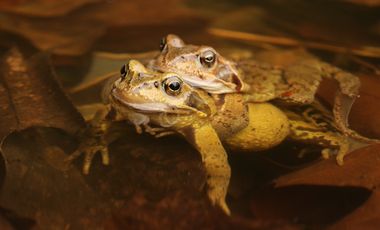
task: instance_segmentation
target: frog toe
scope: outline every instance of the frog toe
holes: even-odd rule
[[[84,159],[83,168],[82,170],[85,175],[89,174],[89,173],[94,156],[99,152],[101,155],[102,159],[102,163],[105,165],[109,165],[109,156],[107,147],[103,146],[96,146],[88,148],[84,152],[83,150],[84,155]]]
[[[329,159],[332,154],[333,156],[333,150],[329,148],[326,148],[322,150],[321,153],[323,159]]]
[[[110,161],[109,158],[109,154],[107,146],[100,145],[98,146],[90,146],[84,147],[82,146],[80,147],[66,158],[65,161],[69,164],[70,164],[76,159],[82,155],[84,155],[84,160],[83,164],[82,171],[85,175],[89,174],[92,162],[95,155],[99,152],[101,155],[102,159],[102,163],[105,165],[109,165]]]
[[[221,200],[223,201],[218,202],[218,205],[226,215],[230,216],[231,214],[231,212],[228,206],[225,201],[226,200]]]

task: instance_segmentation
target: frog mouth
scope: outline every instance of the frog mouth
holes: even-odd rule
[[[193,108],[188,106],[180,107],[175,107],[168,105],[164,103],[154,102],[141,102],[141,97],[130,95],[125,95],[121,93],[116,89],[113,89],[111,94],[114,101],[118,104],[139,112],[144,113],[164,113],[175,114],[188,115],[195,111],[197,111]]]
[[[236,85],[232,83],[226,82],[221,81],[223,80],[215,79],[211,81],[195,79],[190,77],[187,77],[182,79],[188,84],[196,88],[200,88],[210,93],[215,94],[235,93],[236,91]]]

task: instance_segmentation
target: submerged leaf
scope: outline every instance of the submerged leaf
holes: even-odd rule
[[[102,1],[103,0],[62,0],[58,1],[44,0],[20,1],[11,1],[13,0],[7,1],[7,0],[0,3],[0,11],[3,11],[18,14],[29,16],[45,17],[60,16],[64,15],[68,13],[85,5]]]
[[[345,159],[345,164],[342,166],[338,166],[333,159],[322,161],[317,164],[281,177],[275,180],[275,188],[285,188],[290,186],[303,185],[335,186],[343,188],[351,187],[358,188],[363,188],[370,192],[370,197],[359,207],[354,210],[343,218],[339,219],[332,227],[332,229],[346,229],[348,226],[353,229],[359,228],[370,229],[378,225],[380,214],[380,193],[378,188],[380,184],[380,172],[378,166],[380,162],[380,158],[378,154],[380,149],[380,145],[374,145],[359,149],[349,154]],[[351,204],[355,200],[362,195],[358,194],[350,194],[349,200]],[[325,202],[333,202],[333,197],[329,197]]]
[[[79,9],[61,17],[49,17],[48,19],[40,17],[29,17],[8,13],[0,13],[0,30],[19,35],[31,41],[32,44],[40,50],[51,52],[58,55],[76,56],[85,54],[91,49],[94,43],[112,27],[118,28],[117,33],[118,38],[124,34],[134,34],[136,25],[150,27],[150,31],[156,26],[162,26],[179,25],[177,27],[188,28],[180,23],[184,21],[191,22],[200,17],[192,11],[181,5],[179,0],[167,0],[153,1],[145,0],[136,2],[128,1],[102,1],[99,3],[83,6]],[[125,35],[120,44],[125,44],[130,38]]]
[[[68,167],[64,160],[67,154],[59,147],[65,147],[63,139],[68,135],[63,135],[56,132],[57,130],[31,129],[24,132],[12,134],[6,139],[2,150],[2,154],[5,159],[5,166],[6,170],[0,198],[0,205],[5,208],[13,211],[19,215],[34,220],[37,228],[43,228],[43,226],[54,226],[58,229],[64,229],[66,225],[76,229],[95,229],[103,224],[110,212],[109,203],[105,202],[102,197],[89,186],[80,171],[74,167]],[[19,228],[26,229],[24,224]],[[57,143],[62,146],[55,146]]]
[[[42,54],[36,55],[28,59],[23,56],[17,48],[12,48],[0,62],[0,115],[2,119],[0,121],[0,141],[11,132],[21,130],[35,126],[53,127],[62,129],[69,133],[74,134],[84,125],[83,119],[70,102],[56,81],[47,57]]]

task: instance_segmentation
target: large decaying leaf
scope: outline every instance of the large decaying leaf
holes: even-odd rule
[[[34,126],[38,126],[53,127],[62,129],[74,135],[84,124],[82,118],[62,91],[59,85],[56,81],[47,57],[43,54],[38,54],[27,59],[23,55],[17,48],[13,48],[3,57],[0,63],[0,114],[1,118],[0,123],[0,139],[2,140],[11,132],[25,129]]]
[[[353,152],[347,157],[344,166],[339,166],[332,160],[324,161],[309,167],[279,178],[275,182],[275,187],[280,188],[298,185],[329,186],[334,186],[349,190],[352,188],[361,188],[367,190],[367,195],[364,194],[364,200],[362,205],[356,209],[347,214],[330,227],[333,229],[345,229],[349,227],[352,229],[360,228],[367,229],[371,229],[379,223],[380,212],[379,205],[380,199],[378,188],[380,183],[378,166],[380,159],[379,154],[379,145],[374,145]],[[361,197],[364,193],[353,193],[346,198],[346,204],[355,203],[357,199]],[[332,204],[339,200],[339,196],[335,197],[331,193],[331,196],[324,198],[323,202]]]
[[[5,0],[0,3],[0,11],[2,11],[24,15],[29,16],[45,17],[60,16],[64,15],[80,7],[85,5],[102,1],[102,0],[69,0],[58,1],[44,0],[20,1]]]
[[[190,21],[199,17],[191,11],[180,4],[180,1],[164,0],[154,2],[145,0],[136,2],[128,1],[103,1],[81,7],[73,12],[64,15],[60,17],[49,17],[48,19],[41,17],[28,17],[21,15],[6,13],[0,13],[0,29],[27,38],[36,47],[41,50],[48,51],[58,55],[64,55],[73,56],[82,55],[90,50],[95,41],[100,37],[105,34],[107,29],[111,27],[121,27],[118,32],[128,33],[133,33],[135,29],[134,26],[141,26],[178,25],[180,21]],[[59,3],[51,2],[45,5],[52,7]],[[156,8],[162,5],[166,5],[158,11]],[[122,42],[128,42],[127,40]]]
[[[68,167],[64,160],[67,155],[62,149],[54,144],[61,143],[58,138],[67,138],[67,136],[58,133],[53,130],[48,131],[43,130],[29,130],[25,132],[13,134],[7,138],[4,144],[2,154],[5,160],[5,166],[6,170],[0,198],[0,205],[3,207],[13,211],[18,215],[33,220],[38,228],[45,228],[42,226],[56,226],[57,229],[64,229],[64,226],[70,226],[75,229],[95,229],[102,224],[110,213],[109,204],[97,193],[88,185],[80,171],[73,167]]]

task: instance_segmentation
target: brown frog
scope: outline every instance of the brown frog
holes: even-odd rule
[[[304,117],[307,113],[300,115],[291,111],[284,111],[269,103],[245,103],[242,93],[224,94],[213,96],[201,89],[193,87],[185,82],[180,75],[170,72],[161,73],[146,69],[142,64],[137,61],[132,60],[122,68],[121,77],[111,83],[104,92],[105,98],[109,105],[107,110],[96,115],[94,124],[98,124],[95,130],[104,132],[107,128],[107,112],[112,111],[114,120],[126,120],[135,125],[137,132],[147,132],[158,137],[175,133],[180,134],[200,153],[207,175],[207,194],[212,203],[220,207],[229,215],[230,212],[225,200],[231,172],[225,147],[229,149],[250,152],[267,149],[277,145],[287,138],[298,141],[314,143],[324,147],[323,152],[325,157],[335,152],[338,162],[341,162],[350,149],[350,141],[336,130],[330,128],[312,118],[309,120]],[[96,153],[92,151],[86,151],[84,170],[88,170],[92,156]],[[106,148],[102,148],[103,160],[108,163]],[[101,113],[104,118],[99,120]]]
[[[160,71],[172,71],[180,74],[187,83],[195,87],[201,88],[212,94],[239,92],[246,93],[245,99],[250,102],[266,102],[274,99],[282,104],[291,105],[303,105],[315,102],[315,95],[322,78],[330,78],[336,80],[339,84],[339,91],[336,96],[333,110],[335,122],[340,131],[347,135],[351,136],[360,140],[369,142],[373,141],[359,135],[355,132],[348,128],[347,120],[350,109],[359,92],[360,80],[355,76],[329,64],[315,60],[307,59],[297,64],[284,68],[276,67],[250,59],[243,59],[236,62],[229,60],[222,56],[211,47],[186,44],[182,39],[175,35],[169,34],[162,41],[160,47],[161,51],[158,56],[150,61],[148,67]]]

